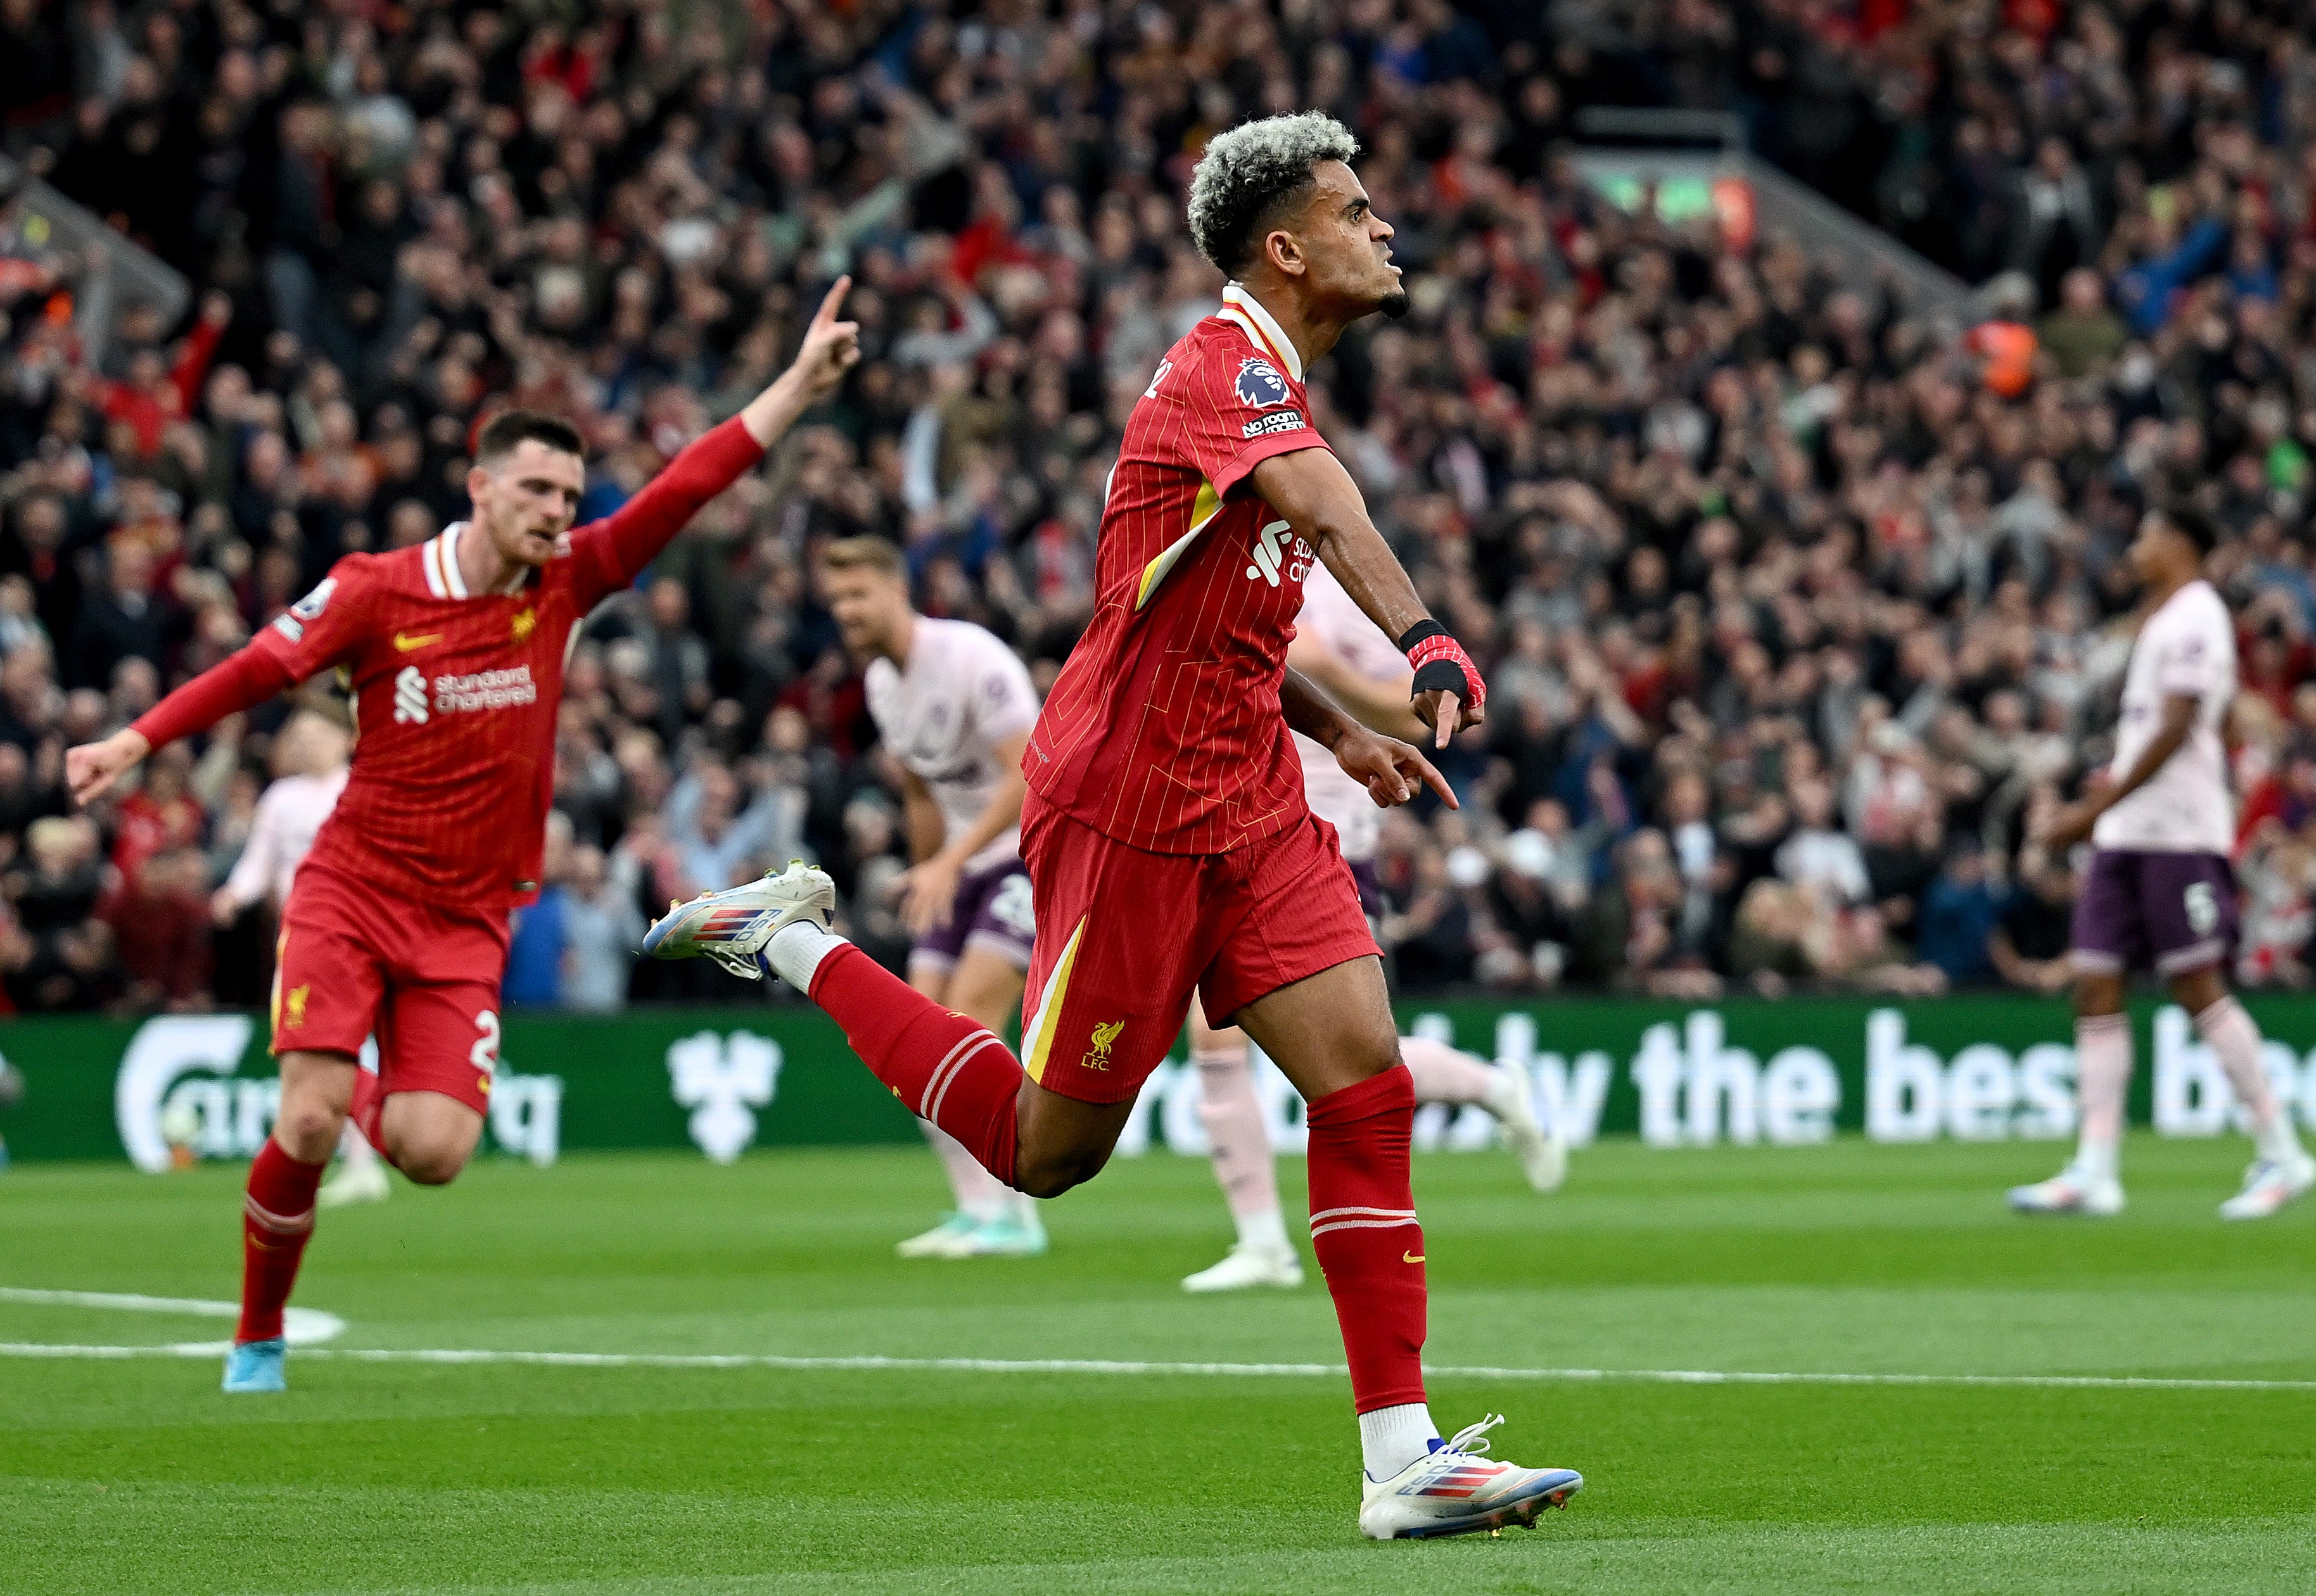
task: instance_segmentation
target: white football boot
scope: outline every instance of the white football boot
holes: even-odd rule
[[[1258,1244],[1242,1243],[1234,1245],[1224,1259],[1213,1266],[1185,1278],[1180,1284],[1189,1292],[1207,1294],[1264,1287],[1296,1290],[1305,1283],[1301,1261],[1291,1246],[1281,1252]]]
[[[1362,1534],[1375,1539],[1444,1537],[1531,1524],[1546,1508],[1560,1507],[1583,1486],[1581,1475],[1565,1468],[1527,1468],[1490,1459],[1484,1432],[1503,1422],[1502,1415],[1490,1415],[1444,1441],[1388,1480],[1379,1482],[1363,1475],[1363,1501],[1358,1522]]]
[[[971,1216],[961,1212],[951,1212],[932,1228],[896,1244],[895,1252],[901,1258],[949,1258],[964,1256],[966,1241],[979,1222]]]
[[[2010,1188],[2006,1199],[2012,1210],[2026,1214],[2078,1215],[2087,1217],[2110,1217],[2121,1212],[2126,1204],[2124,1191],[2116,1178],[2088,1176],[2071,1164],[2056,1175],[2040,1183]]]
[[[321,1187],[316,1195],[317,1206],[333,1209],[355,1203],[384,1201],[391,1195],[391,1186],[381,1161],[349,1162]]]
[[[801,861],[792,861],[786,872],[719,891],[702,893],[689,903],[673,903],[669,913],[649,927],[643,943],[644,953],[664,960],[704,955],[741,979],[762,980],[764,972],[757,957],[777,930],[795,921],[807,919],[825,930],[835,908],[835,888],[827,873]]]
[[[2303,1153],[2297,1160],[2279,1162],[2258,1160],[2248,1167],[2240,1193],[2221,1205],[2218,1211],[2222,1219],[2237,1220],[2267,1218],[2289,1202],[2316,1187],[2316,1158]]]
[[[1556,1125],[1548,1130],[1539,1124],[1534,1110],[1529,1082],[1519,1069],[1498,1066],[1496,1085],[1484,1106],[1500,1122],[1507,1144],[1536,1192],[1548,1193],[1557,1190],[1565,1180],[1568,1151],[1565,1138]]]

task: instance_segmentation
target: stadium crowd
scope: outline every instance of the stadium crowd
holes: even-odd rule
[[[2248,981],[2305,983],[2316,900],[2316,595],[2308,526],[2316,417],[2316,40],[2304,10],[2273,0],[1679,0],[1452,7],[1443,0],[1081,0],[297,4],[288,0],[0,0],[4,149],[186,274],[197,297],[179,326],[111,303],[103,252],[58,252],[10,205],[0,228],[0,980],[21,1009],[260,1002],[270,969],[263,889],[231,882],[271,780],[325,778],[343,758],[343,708],[315,694],[158,756],[138,791],[77,815],[60,791],[61,749],[122,723],[298,598],[343,553],[420,542],[462,511],[467,448],[480,418],[508,402],[574,414],[592,448],[584,519],[607,511],[779,368],[824,284],[850,270],[867,356],[842,393],[592,622],[569,667],[546,899],[519,926],[507,999],[590,1006],[744,990],[701,963],[630,969],[627,953],[653,907],[806,856],[836,875],[855,934],[897,956],[898,785],[815,587],[817,544],[873,531],[905,547],[922,608],[992,626],[1048,682],[1089,613],[1094,528],[1119,424],[1170,342],[1216,304],[1221,280],[1189,246],[1181,195],[1205,137],[1248,115],[1317,106],[1351,125],[1414,302],[1406,320],[1357,328],[1314,376],[1313,408],[1429,600],[1490,672],[1490,723],[1446,756],[1464,807],[1397,810],[1385,829],[1385,941],[1403,987],[1603,988],[1687,997],[1811,984],[1918,994],[1985,983],[2057,990],[2075,878],[2037,825],[2106,758],[2134,596],[2120,554],[2142,504],[2190,496],[2227,530],[2212,568],[2241,617],[2244,689],[2236,717]],[[1582,185],[1562,152],[1579,109],[1608,100],[1737,109],[1769,155],[1971,275],[2007,284],[1998,335],[1910,314],[1877,284],[1835,280],[1794,243],[1623,213]]]

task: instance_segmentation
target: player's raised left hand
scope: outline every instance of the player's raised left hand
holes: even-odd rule
[[[823,397],[838,385],[845,372],[860,359],[858,323],[836,319],[851,283],[849,275],[839,278],[830,289],[812,320],[792,368],[811,399]]]
[[[1354,724],[1341,733],[1332,750],[1342,771],[1366,785],[1377,807],[1388,808],[1411,801],[1420,785],[1428,785],[1452,809],[1461,806],[1443,776],[1415,746]]]

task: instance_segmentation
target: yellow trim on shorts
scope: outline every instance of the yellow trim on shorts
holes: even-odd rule
[[[1082,918],[1066,943],[1043,992],[1037,1010],[1024,1031],[1028,1040],[1023,1064],[1031,1080],[1042,1084],[1048,1055],[1064,1004],[1069,979],[1089,917]]]
[[[282,972],[290,931],[285,926],[278,935],[276,949],[276,966],[270,987],[269,1008],[270,1042],[278,1042],[281,1022],[282,994]]]

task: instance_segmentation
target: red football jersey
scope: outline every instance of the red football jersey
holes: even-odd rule
[[[566,551],[503,592],[468,593],[455,560],[466,522],[413,549],[343,557],[317,588],[262,630],[242,652],[172,695],[136,724],[156,748],[334,666],[347,669],[354,695],[360,734],[346,787],[307,856],[402,896],[437,905],[492,909],[528,901],[537,894],[552,783],[557,710],[569,636],[602,597],[628,584],[699,509],[762,456],[736,417],[699,439],[615,515],[571,532]]]
[[[1052,689],[1023,759],[1026,779],[1040,796],[1113,839],[1155,853],[1224,853],[1280,829],[1305,812],[1301,769],[1279,703],[1286,654],[1314,551],[1247,483],[1248,473],[1270,456],[1327,446],[1311,424],[1299,357],[1268,311],[1234,283],[1220,310],[1200,322],[1171,350],[1128,418],[1098,533],[1095,614]]]

